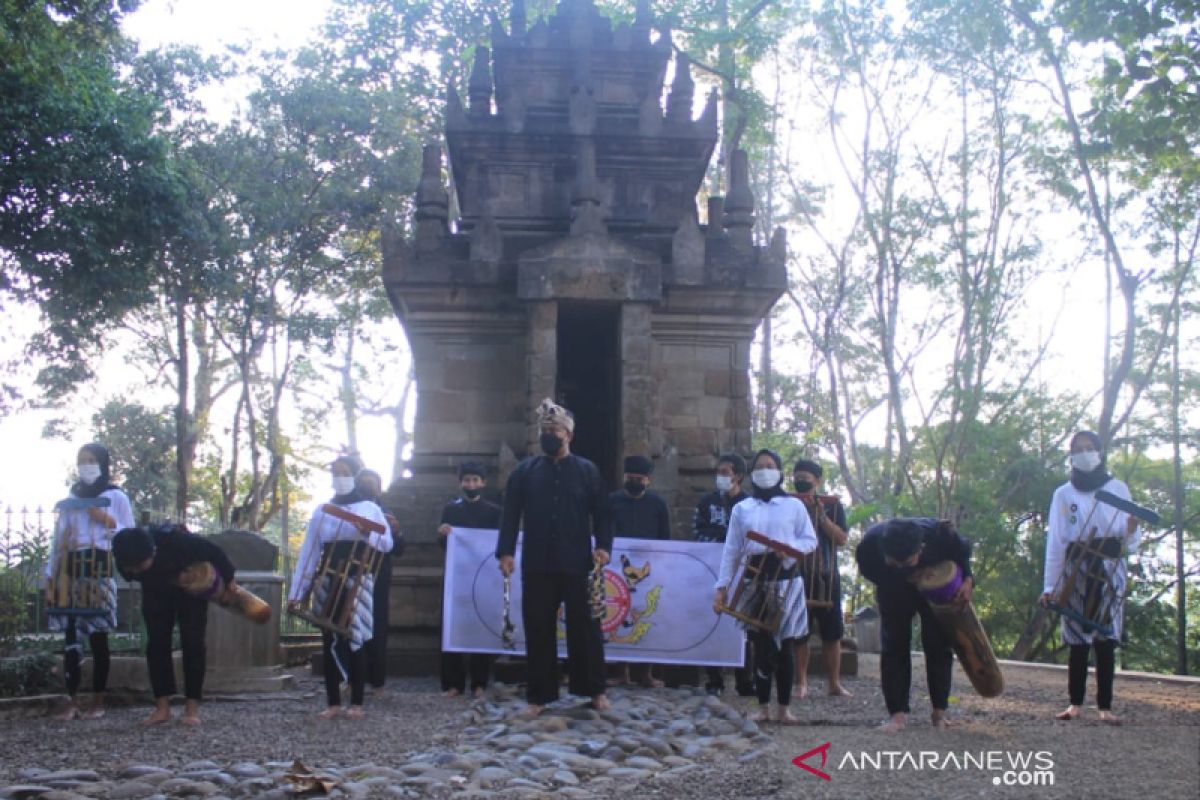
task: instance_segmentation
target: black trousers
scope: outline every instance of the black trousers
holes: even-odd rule
[[[478,688],[486,688],[490,680],[491,666],[495,658],[493,654],[446,652],[442,652],[440,662],[440,677],[442,691],[456,689],[461,693],[466,691],[468,674],[470,678],[470,687],[472,691]]]
[[[1097,706],[1099,710],[1111,710],[1115,669],[1115,640],[1094,640],[1090,648],[1088,644],[1070,645],[1068,681],[1070,704],[1079,706],[1083,704],[1085,698],[1089,653],[1089,649],[1094,649],[1096,654]]]
[[[745,667],[734,668],[734,677],[735,689],[739,695],[748,696],[756,693],[753,680],[754,650],[751,640],[747,638],[744,645],[744,661]],[[718,667],[707,667],[705,689],[714,689],[722,693],[725,688],[725,683],[723,669]]]
[[[393,569],[393,560],[390,553],[384,557],[373,587],[373,638],[365,643],[366,657],[366,679],[373,687],[380,688],[386,683],[388,629],[390,622],[389,596]]]
[[[151,685],[155,699],[176,694],[176,683],[172,660],[172,633],[177,623],[180,634],[186,700],[201,700],[205,671],[205,637],[209,604],[205,599],[192,596],[177,587],[143,586],[142,611],[147,633],[146,657]]]
[[[75,617],[70,617],[65,631],[64,668],[65,687],[68,695],[74,697],[77,693],[82,677],[81,667],[83,646],[79,641]],[[93,661],[92,692],[103,693],[106,689],[111,660],[107,632],[93,632],[87,637],[92,654]]]
[[[322,638],[324,663],[323,670],[328,706],[337,706],[341,704],[340,685],[344,677],[349,684],[351,695],[351,705],[363,706],[365,693],[365,678],[367,670],[367,652],[366,643],[357,651],[351,651],[349,641],[346,637],[334,635],[328,632],[322,632]],[[345,668],[347,673],[345,677],[338,665],[339,661]]]
[[[581,573],[539,572],[524,571],[522,575],[522,611],[526,637],[527,657],[527,699],[531,704],[544,705],[557,699],[559,690],[557,646],[557,619],[560,605],[565,606],[569,690],[571,694],[592,697],[603,694],[606,686],[603,640],[598,623],[591,615],[587,576]]]
[[[787,706],[790,702],[795,673],[794,662],[794,649],[797,639],[784,639],[781,646],[777,645],[773,636],[761,631],[755,631],[752,635],[754,651],[754,684],[757,697],[760,705],[769,704],[773,677],[776,687],[778,705]]]
[[[915,615],[920,615],[922,648],[925,654],[926,672],[932,707],[939,710],[947,710],[951,684],[953,653],[950,642],[943,633],[928,604],[912,586],[889,587],[877,587],[877,598],[881,619],[881,638],[882,649],[880,661],[882,689],[889,714],[906,713],[910,710],[912,621]]]

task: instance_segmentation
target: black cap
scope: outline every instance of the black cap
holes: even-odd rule
[[[816,461],[801,458],[796,461],[793,468],[793,474],[800,471],[808,472],[819,479],[823,477],[823,469]]]
[[[154,554],[155,548],[153,537],[146,529],[136,527],[123,529],[114,535],[111,545],[113,557],[117,564],[124,567],[131,567],[143,562]]]
[[[471,461],[463,461],[458,468],[458,479],[461,481],[466,475],[474,475],[486,480],[487,474],[487,469],[485,465],[479,462]]]
[[[653,464],[651,460],[644,456],[629,456],[624,459],[623,472],[629,474],[648,476],[652,475],[654,470]]]

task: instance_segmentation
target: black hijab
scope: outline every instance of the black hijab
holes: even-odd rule
[[[1082,437],[1092,442],[1101,457],[1099,465],[1090,472],[1083,472],[1072,467],[1070,475],[1070,482],[1078,491],[1090,493],[1099,489],[1109,482],[1113,476],[1106,471],[1106,458],[1102,448],[1100,439],[1097,434],[1090,431],[1079,431],[1070,438],[1072,443],[1077,439]]]
[[[766,455],[771,458],[780,474],[779,480],[775,486],[765,489],[761,488],[751,480],[753,496],[757,499],[767,502],[777,496],[788,496],[783,487],[784,476],[782,468],[783,464],[782,459],[777,453],[769,449],[765,448],[758,451],[751,460],[750,472],[751,476],[755,470],[757,462],[761,456]]]
[[[335,494],[330,502],[335,505],[345,506],[368,499],[359,491],[357,480],[355,486],[350,492],[343,494]],[[358,458],[352,455],[343,455],[332,461],[331,467],[339,463],[346,465],[351,470],[351,477],[356,477],[363,470],[363,464]]]
[[[81,480],[77,480],[70,489],[72,496],[83,498],[95,498],[109,489],[118,488],[111,482],[111,462],[109,453],[106,447],[98,443],[88,443],[81,447],[79,451],[85,451],[91,454],[96,460],[100,468],[100,475],[97,480],[90,484],[85,483]]]

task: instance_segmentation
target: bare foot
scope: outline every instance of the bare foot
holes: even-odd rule
[[[603,711],[608,710],[612,707],[610,702],[605,694],[601,694],[593,697],[592,700],[592,707],[597,711]]]
[[[1103,723],[1111,725],[1121,725],[1121,719],[1109,710],[1099,710],[1099,720]]]
[[[796,696],[800,699],[807,699],[809,695],[808,687],[806,683],[802,683],[797,687]]]
[[[955,724],[948,719],[947,718],[944,711],[938,710],[935,709],[931,714],[931,724],[934,729],[944,730],[953,726]]]
[[[894,715],[886,722],[879,726],[879,731],[887,733],[896,733],[906,728],[906,714],[899,713]]]
[[[769,706],[760,706],[758,711],[748,717],[748,720],[753,722],[760,723],[769,721]]]
[[[664,688],[665,684],[662,680],[655,678],[650,678],[639,682],[639,684],[642,688],[659,689]]]
[[[169,708],[165,710],[157,707],[153,713],[143,720],[142,724],[147,726],[161,724],[168,722],[171,716]]]
[[[317,715],[319,719],[328,720],[336,718],[342,714],[342,708],[339,706],[330,706]]]
[[[363,719],[365,715],[364,707],[360,705],[352,705],[345,713],[345,718],[357,720]]]
[[[1077,719],[1080,715],[1081,710],[1079,706],[1073,705],[1069,705],[1066,709],[1055,716],[1055,720],[1066,721]]]
[[[486,690],[482,687],[477,687],[473,690],[473,694],[476,699],[484,699],[486,696]]]
[[[789,707],[781,706],[778,711],[777,717],[777,721],[782,724],[789,725],[793,725],[800,724],[801,720],[792,714]]]
[[[78,719],[80,718],[80,711],[78,707],[72,704],[65,709],[54,716],[53,719],[58,722],[65,722]]]
[[[853,697],[853,694],[839,685],[835,686],[829,686],[828,695],[834,697]]]
[[[186,713],[181,719],[181,724],[194,727],[197,727],[201,725],[201,719],[197,713]]]
[[[456,688],[452,688],[446,690],[442,692],[442,696],[448,698],[452,698],[457,697],[462,693]]]
[[[529,704],[519,715],[520,718],[529,719],[537,718],[543,713],[544,706],[536,704]]]
[[[91,720],[103,718],[106,713],[106,709],[102,706],[98,707],[94,707],[82,714],[82,718]]]

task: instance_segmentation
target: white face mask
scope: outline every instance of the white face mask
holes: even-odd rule
[[[336,494],[341,495],[348,494],[354,490],[356,480],[352,477],[334,476],[332,480],[333,488]]]
[[[718,475],[715,480],[715,484],[718,491],[725,492],[732,488],[733,480],[731,476]]]
[[[1101,461],[1100,453],[1096,451],[1085,451],[1077,453],[1071,454],[1069,459],[1072,467],[1082,472],[1092,472],[1100,465]]]
[[[95,464],[84,464],[78,466],[77,470],[79,479],[85,484],[90,485],[96,482],[99,478],[101,474],[101,469],[99,465]]]
[[[780,470],[774,469],[755,469],[752,474],[752,480],[756,487],[763,489],[769,489],[778,485],[781,478],[781,474]]]

